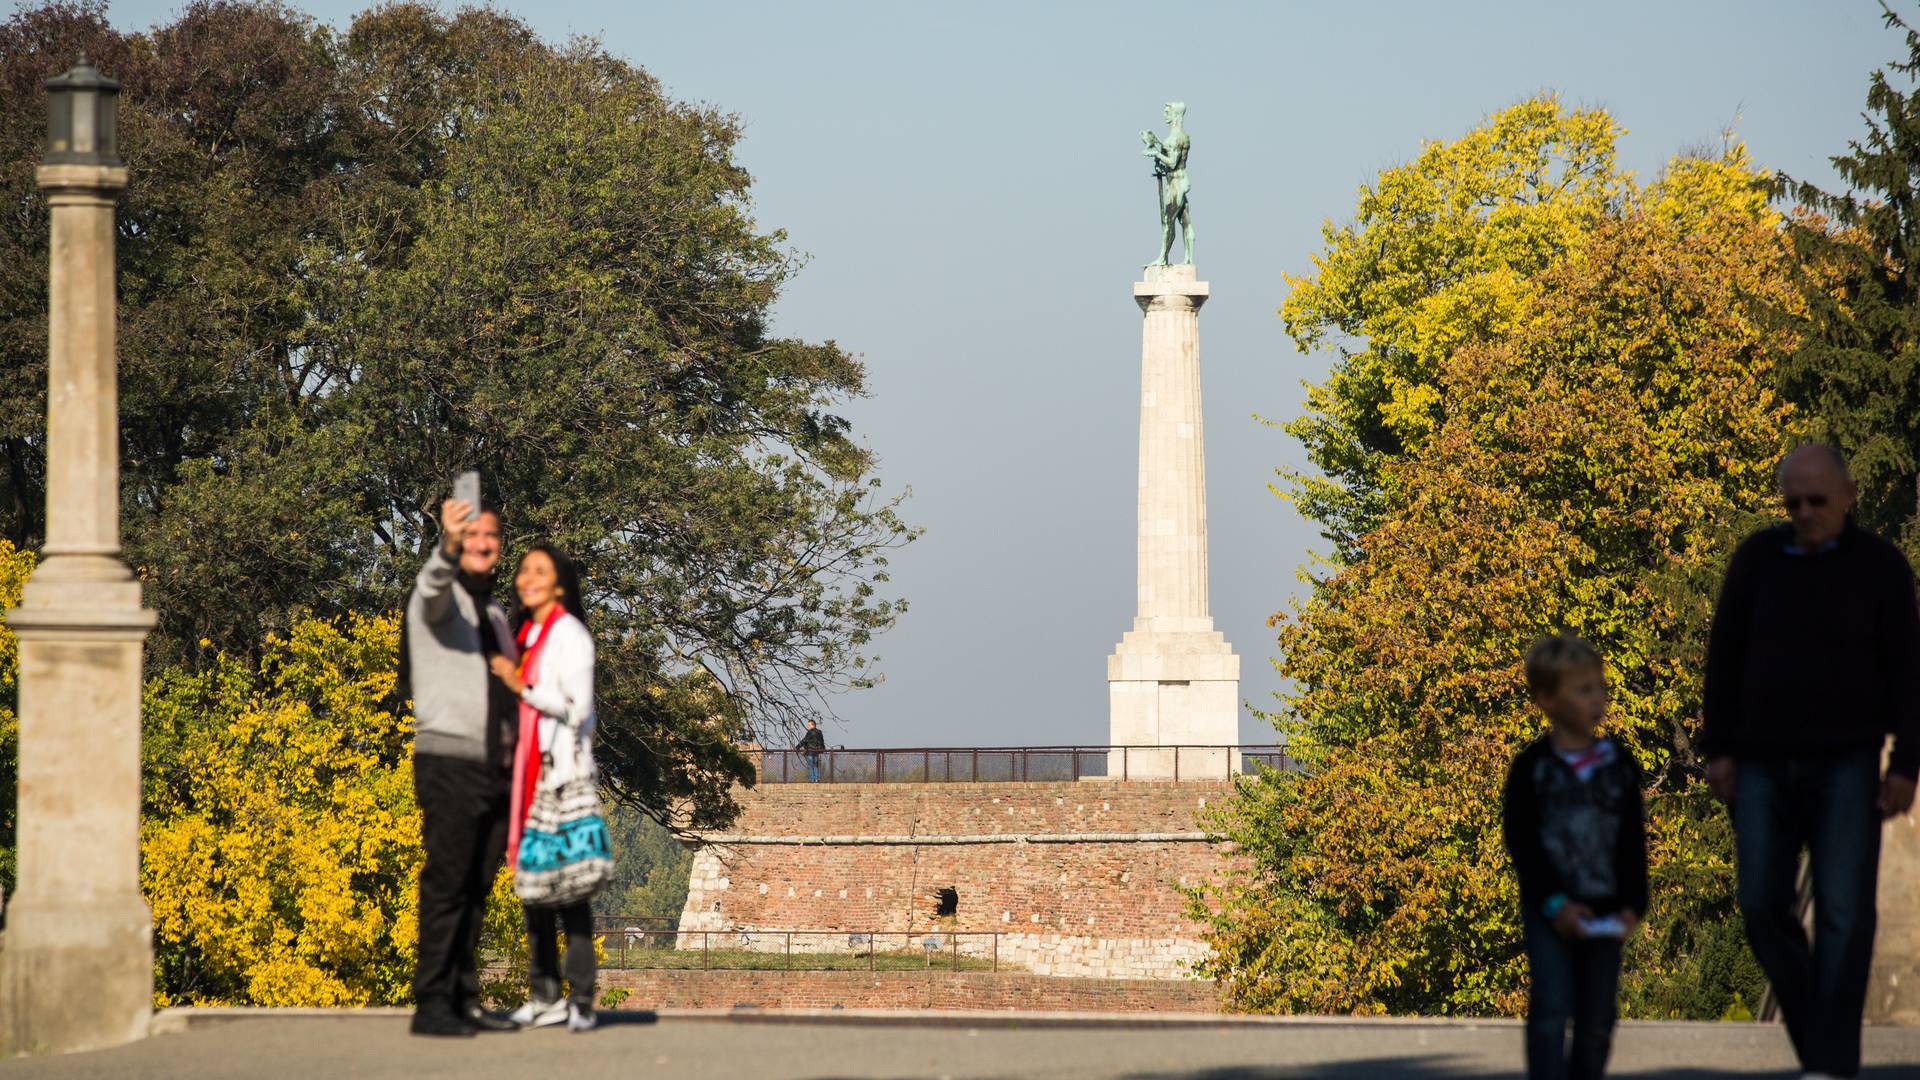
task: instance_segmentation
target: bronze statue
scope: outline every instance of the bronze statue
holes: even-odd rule
[[[1188,196],[1189,182],[1186,167],[1191,139],[1182,127],[1186,105],[1181,102],[1168,102],[1163,110],[1170,129],[1164,139],[1145,129],[1140,134],[1144,148],[1140,153],[1153,159],[1153,169],[1159,191],[1159,211],[1161,227],[1160,256],[1148,266],[1166,266],[1171,253],[1176,223],[1182,232],[1185,264],[1193,264],[1193,233]]]

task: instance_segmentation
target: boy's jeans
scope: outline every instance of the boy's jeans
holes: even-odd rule
[[[804,754],[804,759],[809,783],[816,783],[820,782],[820,768],[821,756],[817,754]]]
[[[1862,1019],[1876,925],[1876,885],[1882,822],[1876,803],[1881,782],[1879,750],[1870,748],[1841,754],[1811,755],[1776,761],[1739,760],[1732,816],[1736,832],[1738,897],[1751,949],[1769,979],[1803,1069],[1840,1076],[1856,1076],[1860,1065]],[[1810,847],[1815,921],[1812,947],[1794,910],[1799,850]]]
[[[1597,1080],[1604,1075],[1616,1013],[1616,996],[1622,949],[1619,939],[1574,940],[1561,937],[1542,915],[1529,911],[1522,917],[1531,978],[1526,1031],[1526,1055],[1530,1080]],[[1570,1049],[1565,1031],[1570,1020],[1573,1028]]]

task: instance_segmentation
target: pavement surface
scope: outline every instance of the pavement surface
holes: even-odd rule
[[[623,1077],[751,1078],[958,1077],[1126,1078],[1130,1080],[1423,1080],[1524,1077],[1518,1025],[1508,1022],[1104,1016],[1009,1014],[605,1013],[601,1030],[575,1035],[562,1028],[446,1040],[409,1037],[404,1016],[381,1010],[303,1016],[263,1011],[243,1015],[162,1016],[162,1026],[178,1029],[125,1047],[57,1057],[0,1061],[0,1077],[82,1080],[344,1077],[564,1077],[570,1080]],[[1626,1023],[1616,1034],[1610,1076],[1696,1080],[1737,1077],[1797,1078],[1783,1029],[1759,1024]],[[1863,1078],[1920,1078],[1920,1029],[1869,1029]]]

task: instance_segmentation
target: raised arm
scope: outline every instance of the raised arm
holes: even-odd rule
[[[458,573],[458,563],[465,532],[474,517],[474,510],[465,501],[450,499],[443,502],[441,509],[442,539],[433,549],[416,577],[415,594],[421,598],[424,618],[430,624],[442,623],[453,609],[452,592]]]

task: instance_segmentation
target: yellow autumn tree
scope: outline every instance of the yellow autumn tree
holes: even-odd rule
[[[158,1003],[349,1006],[408,1001],[417,930],[417,874],[423,857],[411,780],[411,719],[389,707],[398,634],[395,616],[334,622],[299,621],[287,636],[270,638],[257,665],[223,657],[202,671],[163,673],[148,684],[145,701],[145,797],[142,880],[153,911]],[[510,894],[497,889],[490,927],[510,926]]]
[[[19,604],[23,585],[31,572],[35,561],[33,553],[16,549],[11,542],[0,538],[0,904],[12,893],[16,871],[16,812],[18,721],[16,712],[18,660],[17,640],[4,623],[4,612]]]
[[[1289,302],[1290,326],[1324,328],[1330,288],[1364,313],[1343,329],[1364,339],[1319,390],[1302,425],[1365,454],[1303,502],[1341,546],[1297,609],[1277,615],[1281,671],[1293,686],[1275,720],[1307,768],[1249,783],[1217,822],[1244,854],[1237,871],[1196,909],[1210,921],[1211,973],[1241,1009],[1349,1012],[1514,1013],[1524,1004],[1515,883],[1499,838],[1500,787],[1510,757],[1542,728],[1527,703],[1519,658],[1534,636],[1564,628],[1596,642],[1615,688],[1609,731],[1638,757],[1651,781],[1653,903],[1647,931],[1631,947],[1624,996],[1632,1014],[1718,1016],[1752,998],[1758,975],[1739,943],[1725,818],[1704,795],[1690,741],[1698,719],[1705,626],[1724,553],[1770,501],[1770,468],[1793,431],[1791,413],[1772,390],[1773,369],[1791,343],[1763,313],[1792,303],[1779,222],[1743,149],[1677,161],[1645,189],[1611,166],[1612,120],[1542,100],[1515,107],[1459,143],[1427,148],[1418,166],[1388,171],[1379,190],[1408,185],[1367,225],[1331,230],[1319,277]],[[1584,188],[1583,211],[1551,205]],[[1522,257],[1490,257],[1519,237]],[[1445,256],[1422,285],[1421,264]],[[1455,189],[1495,194],[1462,202]]]

